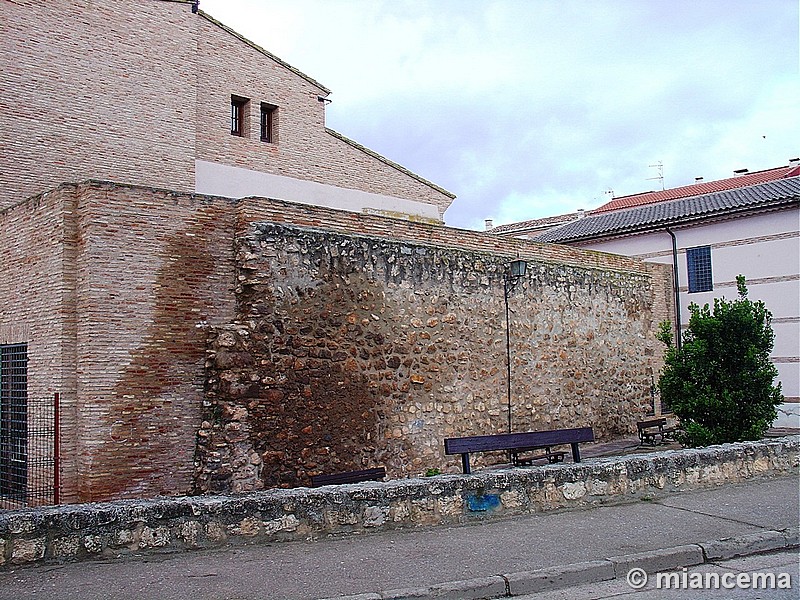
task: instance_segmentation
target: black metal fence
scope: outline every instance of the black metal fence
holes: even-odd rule
[[[4,509],[51,504],[59,504],[59,421],[59,394],[46,398],[29,398],[27,391],[27,344],[0,345],[0,509]]]

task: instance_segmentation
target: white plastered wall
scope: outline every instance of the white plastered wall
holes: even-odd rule
[[[773,316],[772,328],[775,334],[775,344],[771,357],[778,370],[783,393],[787,401],[779,409],[779,416],[773,426],[800,428],[800,210],[796,206],[789,209],[736,218],[729,220],[672,229],[677,239],[681,314],[684,328],[689,316],[688,304],[712,304],[715,297],[737,298],[735,277],[740,274],[746,277],[750,300],[763,300]],[[648,261],[669,264],[673,262],[671,236],[664,230],[632,236],[574,245],[597,250],[642,258]],[[711,245],[713,292],[688,293],[686,248]]]
[[[195,193],[235,198],[256,196],[341,209],[356,212],[368,212],[440,222],[438,207],[430,204],[309,181],[210,162],[195,160],[196,180]]]

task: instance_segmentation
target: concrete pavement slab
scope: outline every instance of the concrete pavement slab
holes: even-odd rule
[[[797,525],[800,518],[798,511],[800,504],[800,485],[797,485],[797,479],[793,479],[795,485],[782,486],[775,497],[769,497],[770,482],[754,482],[750,485],[738,486],[727,486],[722,494],[716,489],[703,490],[688,494],[677,494],[658,500],[661,504],[696,514],[705,514],[721,517],[727,520],[734,520],[760,527],[778,530]],[[766,494],[754,494],[754,487],[764,484]]]

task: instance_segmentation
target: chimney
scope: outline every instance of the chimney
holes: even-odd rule
[[[585,217],[586,216],[585,211],[584,209],[579,209],[575,212],[577,212],[577,219],[581,219]]]
[[[485,231],[490,231],[494,227],[493,223],[493,219],[485,219]]]
[[[800,158],[796,157],[797,158],[791,158],[789,161],[789,166],[796,166],[800,165]]]
[[[695,177],[695,183],[699,183],[703,182],[704,178],[701,176],[699,177]]]
[[[734,176],[741,176],[747,174],[749,171],[749,169],[745,168],[742,169],[734,170]]]

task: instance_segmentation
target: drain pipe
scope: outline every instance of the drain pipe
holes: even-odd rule
[[[673,286],[675,307],[676,329],[676,337],[675,335],[677,349],[681,351],[682,343],[681,338],[682,330],[678,272],[677,240],[673,232],[668,228],[664,229],[672,237],[673,276]]]

